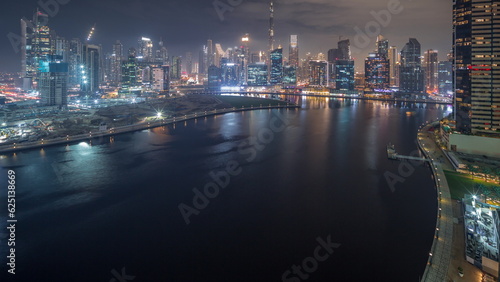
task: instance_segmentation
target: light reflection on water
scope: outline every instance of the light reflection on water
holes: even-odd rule
[[[422,122],[441,117],[449,111],[445,106],[395,105],[389,103],[339,99],[303,98],[302,109],[279,111],[289,123],[284,132],[276,134],[251,163],[235,149],[249,137],[257,135],[261,129],[267,127],[276,110],[231,113],[198,121],[193,120],[145,131],[115,136],[112,142],[107,139],[44,149],[43,159],[39,150],[22,152],[0,159],[2,167],[14,167],[19,174],[19,215],[25,226],[18,240],[25,246],[20,254],[34,278],[43,274],[55,281],[60,277],[77,277],[83,267],[78,260],[63,259],[76,256],[94,262],[85,269],[86,276],[72,281],[104,281],[114,265],[125,265],[144,281],[160,281],[166,276],[178,282],[188,275],[199,282],[210,276],[219,281],[278,281],[285,269],[309,256],[316,237],[329,235],[343,245],[309,281],[352,281],[354,272],[360,280],[400,281],[403,276],[412,281],[423,273],[435,226],[435,194],[427,167],[422,167],[392,194],[382,176],[385,171],[397,172],[398,162],[387,160],[384,147],[390,140],[402,154],[415,150],[416,129]],[[230,185],[186,226],[178,211],[179,202],[189,203],[193,197],[192,188],[201,187],[211,180],[209,172],[221,170],[229,160],[237,161],[243,168],[241,175],[231,178]],[[409,107],[417,113],[410,117],[404,115]],[[50,267],[53,261],[59,262],[57,270]],[[47,234],[63,234],[56,239]],[[241,278],[241,273],[247,273],[247,280]]]

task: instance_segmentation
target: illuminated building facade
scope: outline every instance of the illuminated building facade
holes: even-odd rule
[[[23,81],[23,87],[26,91],[37,87],[39,68],[41,61],[52,52],[50,30],[48,26],[49,16],[37,10],[33,16],[33,20],[21,19],[21,74]]]
[[[298,40],[298,36],[296,35],[291,35],[290,37],[289,56],[289,64],[290,66],[294,66],[297,69],[299,66],[299,53]]]
[[[68,63],[64,63],[61,56],[49,55],[42,60],[40,62],[39,88],[41,97],[42,104],[46,106],[63,106],[67,105],[67,94],[68,72]]]
[[[297,82],[297,70],[296,66],[289,65],[285,65],[283,69],[283,84],[285,87],[289,87],[296,86]]]
[[[324,61],[313,60],[309,62],[309,85],[312,86],[317,86],[328,87],[329,85],[329,63],[326,61]]]
[[[101,50],[100,46],[88,44],[83,45],[82,75],[81,90],[84,92],[95,94],[99,90],[99,86],[101,81]]]
[[[336,90],[343,91],[355,91],[355,73],[354,60],[337,60],[335,67],[335,74]]]
[[[419,42],[414,38],[410,38],[409,42],[405,45],[401,52],[400,80],[400,91],[414,94],[423,93],[424,89],[424,75],[421,64],[421,46]]]
[[[259,63],[250,64],[248,67],[248,83],[247,81],[248,86],[267,86],[268,84],[268,72],[267,65],[263,62],[257,62]]]
[[[438,92],[438,50],[428,50],[424,52],[423,65],[425,76],[425,88],[426,92],[430,94]]]
[[[270,57],[271,66],[270,73],[270,84],[273,85],[281,84],[283,79],[283,52],[282,54],[283,49],[280,47],[271,52]]]

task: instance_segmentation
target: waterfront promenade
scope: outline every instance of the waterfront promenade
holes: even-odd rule
[[[12,153],[24,150],[40,148],[57,145],[68,144],[80,141],[91,140],[95,138],[109,137],[115,135],[148,129],[189,120],[228,113],[233,112],[247,111],[264,109],[297,108],[297,105],[289,103],[284,103],[284,105],[257,106],[245,107],[244,106],[236,108],[236,107],[221,109],[217,109],[210,111],[197,112],[186,115],[167,118],[158,118],[157,120],[148,122],[142,122],[135,124],[107,129],[106,131],[94,132],[89,132],[88,134],[84,134],[44,140],[45,139],[29,142],[17,143],[0,146],[0,154]]]
[[[433,173],[437,192],[438,201],[437,220],[434,238],[429,254],[428,262],[421,281],[424,282],[450,281],[448,273],[451,257],[453,241],[453,218],[452,201],[447,180],[443,170],[443,164],[437,161],[441,154],[441,149],[434,143],[432,134],[428,130],[438,122],[432,124],[428,124],[421,129],[418,133],[418,143],[425,156],[431,160],[430,166]]]

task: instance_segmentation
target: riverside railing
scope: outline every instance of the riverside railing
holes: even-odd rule
[[[422,143],[422,140],[418,136],[417,141],[419,148],[423,153],[425,157],[431,160],[430,164],[432,172],[434,176],[434,181],[436,186],[438,199],[438,204],[436,226],[434,235],[434,239],[430,250],[428,259],[424,274],[421,280],[422,282],[429,281],[438,281],[436,277],[429,277],[429,273],[430,273],[433,262],[433,256],[437,253],[436,251],[438,244],[442,244],[440,251],[444,251],[445,241],[439,242],[439,234],[442,227],[443,226],[447,227],[444,222],[445,220],[449,220],[449,216],[443,219],[441,215],[443,210],[442,199],[442,187],[438,170],[437,166],[434,162],[432,157],[425,147]],[[445,261],[444,270],[442,265],[440,271],[445,275],[440,281],[445,278],[448,270],[449,261]],[[428,126],[433,126],[440,122],[439,121],[430,124],[428,123],[422,128],[420,133],[424,133]]]

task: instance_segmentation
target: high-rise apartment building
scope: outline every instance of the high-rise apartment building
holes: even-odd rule
[[[355,91],[355,67],[354,60],[337,60],[335,66],[335,81],[336,85],[335,89],[339,91]]]
[[[311,60],[309,63],[309,85],[311,86],[315,86],[328,87],[329,85],[330,79],[329,68],[329,64],[327,61]]]
[[[500,126],[500,74],[500,56],[498,55],[500,47],[500,32],[497,31],[500,20],[499,2],[495,0],[455,0],[453,10],[454,32],[454,44],[455,94],[455,116],[458,130],[466,133],[483,134],[499,134]]]
[[[289,56],[289,65],[294,67],[297,68],[299,67],[299,53],[298,40],[298,36],[296,35],[291,35],[290,37]]]
[[[67,94],[68,72],[68,63],[63,62],[61,56],[51,55],[47,55],[44,59],[40,61],[39,87],[42,104],[48,106],[63,106],[67,105]]]
[[[380,35],[377,37],[376,48],[376,52],[372,53],[365,59],[365,87],[371,91],[376,91],[385,90],[389,88],[390,84],[390,62],[388,57],[389,53],[389,42],[384,37]]]
[[[123,50],[123,46],[120,41],[116,41],[116,42],[113,46],[113,52],[111,56],[111,74],[110,81],[112,85],[117,86],[120,84],[122,76],[122,70]]]
[[[83,45],[82,69],[82,74],[81,91],[94,94],[98,91],[101,81],[101,47],[96,45],[88,44]]]
[[[27,90],[37,87],[39,69],[41,61],[44,60],[46,56],[52,54],[50,30],[48,24],[49,16],[37,10],[33,16],[33,20],[21,19],[21,75],[23,82],[23,88]]]
[[[248,83],[247,81],[248,86],[267,86],[268,82],[268,72],[267,65],[263,62],[256,62],[258,63],[250,64],[248,67]]]
[[[410,38],[409,42],[404,46],[401,52],[400,80],[400,91],[403,92],[414,94],[422,93],[424,90],[424,79],[423,72],[421,64],[421,46],[417,39],[413,38]]]
[[[154,61],[153,50],[153,43],[151,39],[150,38],[142,37],[139,41],[139,58],[142,58],[142,61],[147,62],[152,62]]]
[[[453,86],[452,71],[453,73],[452,66],[452,62],[450,61],[439,61],[438,66],[438,93],[442,95],[452,95],[453,93]]]
[[[424,52],[423,65],[424,72],[425,76],[425,91],[430,94],[439,92],[438,77],[438,50],[428,50]]]
[[[400,58],[400,54],[399,54],[396,46],[390,46],[388,52],[389,67],[390,79],[390,86],[393,87],[399,87],[399,72]]]
[[[270,61],[271,65],[270,74],[270,84],[273,85],[281,84],[282,83],[283,75],[283,49],[280,47],[277,48],[270,53]]]

